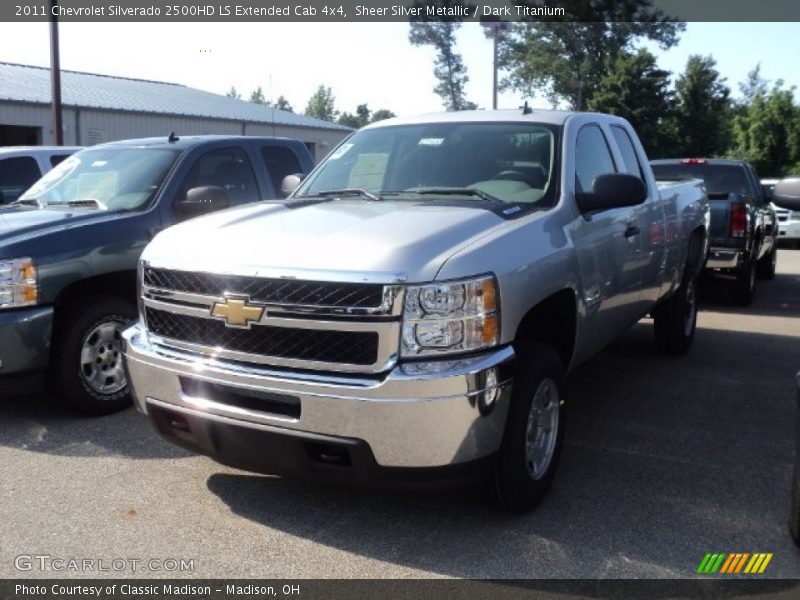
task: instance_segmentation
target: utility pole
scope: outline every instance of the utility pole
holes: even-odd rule
[[[58,5],[58,0],[50,0],[51,11],[50,28],[51,79],[51,92],[52,98],[51,103],[53,132],[55,145],[64,146],[63,131],[62,103],[61,94],[61,79],[59,45],[58,26],[58,22],[57,13],[55,9]]]
[[[501,21],[496,17],[481,17],[480,21],[482,26],[491,31],[493,42],[493,100],[492,107],[496,110],[498,106],[498,70],[499,48],[499,40],[509,28],[510,23],[505,21]]]

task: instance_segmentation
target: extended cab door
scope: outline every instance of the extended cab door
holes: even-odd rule
[[[583,214],[571,232],[578,259],[586,317],[584,333],[587,346],[592,352],[608,343],[624,331],[640,317],[640,292],[643,270],[641,225],[636,207],[622,207]],[[606,133],[599,123],[587,123],[580,128],[576,136],[574,160],[576,193],[591,190],[594,179],[599,175],[621,171],[614,158]]]
[[[646,202],[632,208],[631,222],[640,230],[638,237],[639,253],[636,258],[641,269],[641,278],[639,300],[638,317],[645,315],[661,296],[661,288],[665,278],[666,258],[668,235],[666,228],[665,208],[654,181],[650,180],[646,174],[650,168],[642,152],[627,129],[620,124],[611,124],[609,128],[616,145],[622,171],[639,178],[649,190]]]

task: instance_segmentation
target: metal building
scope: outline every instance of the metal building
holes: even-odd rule
[[[180,135],[215,134],[256,135],[272,135],[295,138],[305,142],[317,162],[352,130],[340,125],[175,84],[62,70],[62,88],[64,144],[86,146],[114,140],[166,135],[173,131]],[[50,106],[51,93],[49,68],[0,62],[0,145],[50,145],[54,143]]]

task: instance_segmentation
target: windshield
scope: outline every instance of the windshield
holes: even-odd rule
[[[558,128],[542,124],[520,123],[438,123],[368,129],[357,132],[331,153],[319,170],[297,191],[296,198],[313,196],[339,190],[350,195],[359,192],[368,197],[397,200],[407,199],[433,201],[489,202],[549,206],[554,203],[556,151]]]
[[[748,181],[743,167],[739,165],[724,165],[677,163],[652,164],[655,178],[660,181],[677,181],[695,178],[702,179],[709,194],[727,194],[736,193],[745,195],[749,193]]]
[[[44,206],[80,206],[111,210],[130,210],[142,207],[151,200],[178,155],[178,150],[158,148],[137,148],[106,147],[84,150],[66,159],[44,176],[19,198],[20,202],[35,202]]]

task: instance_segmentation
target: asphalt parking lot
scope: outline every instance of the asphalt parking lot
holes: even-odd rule
[[[787,531],[795,410],[793,375],[800,367],[800,250],[781,249],[776,280],[761,283],[755,304],[745,309],[731,305],[718,285],[705,288],[695,344],[688,356],[673,360],[656,354],[649,321],[642,321],[618,342],[572,374],[568,382],[569,406],[567,442],[553,490],[536,512],[520,517],[496,512],[478,494],[466,491],[429,495],[369,491],[257,476],[222,467],[162,442],[143,417],[131,409],[114,416],[87,420],[68,413],[43,392],[2,384],[0,396],[0,577],[87,577],[92,573],[16,570],[14,557],[32,554],[84,559],[194,559],[194,572],[107,572],[102,575],[289,578],[320,577],[459,577],[492,578],[691,577],[706,552],[774,552],[764,577],[800,578],[800,556]]]

